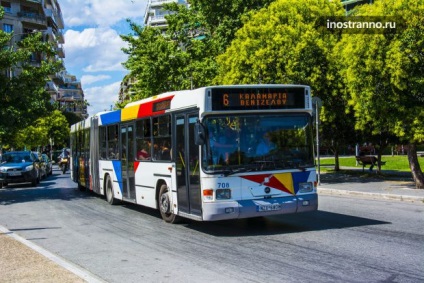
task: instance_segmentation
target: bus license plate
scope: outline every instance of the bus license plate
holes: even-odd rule
[[[281,210],[281,204],[277,203],[274,204],[260,205],[257,206],[257,208],[258,212],[262,212],[271,211]]]
[[[8,172],[9,176],[20,176],[21,174],[21,172],[19,171],[14,171],[12,172]]]

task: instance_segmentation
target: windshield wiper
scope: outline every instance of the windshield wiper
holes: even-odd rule
[[[251,169],[249,170],[246,168],[241,168],[233,170],[231,169],[223,170],[223,174],[226,176],[232,175],[234,174],[241,173],[249,171],[251,171]]]

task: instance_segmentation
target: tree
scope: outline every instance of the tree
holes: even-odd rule
[[[392,17],[398,25],[395,31],[385,30],[378,32],[371,30],[356,34],[346,34],[340,42],[341,61],[344,65],[341,74],[345,79],[349,95],[349,104],[353,106],[357,129],[370,129],[375,134],[383,133],[392,134],[409,143],[408,157],[413,178],[418,188],[424,188],[424,177],[417,159],[416,144],[424,142],[424,92],[424,2],[419,0],[380,0],[371,5],[363,5],[353,15],[361,16]]]
[[[136,92],[132,100],[137,100],[159,94],[168,90],[172,87],[178,84],[179,75],[175,72],[179,70],[173,66],[182,60],[174,55],[176,48],[176,43],[162,36],[159,29],[150,28],[148,27],[144,28],[134,23],[130,23],[134,35],[121,36],[124,41],[128,42],[129,47],[122,50],[129,55],[127,62],[123,64],[131,73],[131,75],[136,77],[137,81],[132,90]]]
[[[49,116],[45,117],[41,117],[32,124],[21,130],[17,134],[14,143],[17,148],[27,148],[34,149],[40,146],[44,146],[50,143],[51,140],[58,144],[67,144],[69,139],[70,129],[68,122],[63,114],[58,110],[54,110]]]
[[[336,1],[308,0],[278,0],[246,19],[244,25],[236,34],[235,38],[224,54],[218,56],[219,71],[214,83],[221,84],[279,83],[305,84],[311,86],[313,95],[322,98],[323,106],[321,113],[322,131],[325,135],[324,139],[326,144],[332,148],[336,158],[336,168],[338,171],[338,153],[342,145],[349,141],[352,136],[353,128],[351,117],[346,112],[347,103],[343,96],[344,90],[343,80],[338,75],[339,71],[334,49],[340,37],[339,33],[327,32],[324,19],[333,16],[344,16],[344,11],[340,3]]]
[[[45,84],[48,76],[55,73],[59,70],[61,63],[54,60],[56,53],[51,43],[42,41],[41,32],[26,35],[25,39],[19,41],[16,45],[12,45],[13,38],[19,35],[0,31],[0,68],[1,72],[0,77],[0,144],[4,144],[13,139],[17,132],[25,128],[38,118],[44,115],[52,110],[49,94],[45,90]],[[35,65],[31,60],[31,56],[35,56],[43,59],[39,64]],[[11,78],[10,74],[13,69],[17,72]]]
[[[191,8],[196,13],[203,15],[203,19],[205,29],[208,30],[216,48],[217,55],[223,53],[230,44],[233,39],[234,39],[236,31],[242,27],[243,23],[242,18],[249,13],[267,6],[275,0],[234,0],[230,1],[226,0],[217,0],[213,1],[205,0],[190,0]]]
[[[144,28],[132,22],[130,24],[133,34],[122,36],[123,40],[129,43],[129,47],[122,50],[130,57],[124,65],[130,72],[130,76],[135,77],[137,82],[133,88],[136,94],[131,99],[136,100],[168,91],[187,89],[210,85],[217,72],[216,56],[224,52],[229,43],[233,39],[235,31],[241,26],[241,18],[253,9],[257,9],[271,2],[271,0],[225,1],[221,0],[217,1],[190,0],[190,8],[174,3],[165,5],[164,9],[174,12],[166,16],[168,27],[165,36],[160,30],[148,27]],[[125,103],[116,105],[123,108]]]

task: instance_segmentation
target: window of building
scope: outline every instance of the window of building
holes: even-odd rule
[[[11,3],[6,1],[1,1],[1,6],[5,9],[3,10],[7,13],[11,13]]]
[[[12,33],[13,31],[13,25],[7,24],[3,24],[3,31],[8,33]]]

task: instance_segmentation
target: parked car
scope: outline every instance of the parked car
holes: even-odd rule
[[[42,161],[42,157],[41,153],[37,152],[33,152],[37,157],[39,161],[39,174],[40,180],[43,179],[45,179],[47,176],[47,171],[46,164]]]
[[[40,180],[40,161],[38,157],[35,153],[28,151],[15,151],[13,152],[4,152],[2,158],[0,166],[0,186],[6,186],[10,183],[21,183],[30,182],[34,187]]]
[[[41,158],[40,159],[43,164],[44,164],[46,172],[47,177],[48,176],[52,175],[52,159],[51,161],[47,154],[41,154]]]

